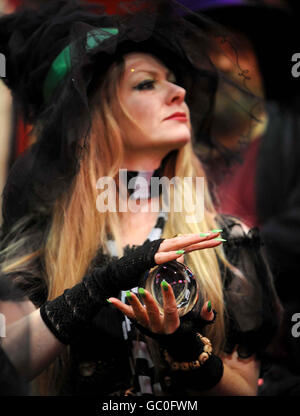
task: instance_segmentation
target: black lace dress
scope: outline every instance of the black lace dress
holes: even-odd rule
[[[152,387],[147,394],[163,394],[167,389],[166,382],[159,377],[148,353],[146,343],[142,336],[138,333],[139,349],[137,354],[134,358],[132,352],[136,346],[137,338],[136,331],[129,331],[124,337],[124,315],[108,302],[99,312],[81,337],[78,343],[69,347],[70,363],[68,370],[61,386],[59,394],[64,395],[130,395],[140,394],[138,384],[145,379],[150,379]],[[237,344],[239,357],[246,358],[253,354],[257,354],[264,363],[266,356],[266,349],[272,340],[277,328],[280,309],[273,286],[272,277],[264,258],[263,249],[257,228],[245,233],[241,225],[236,220],[229,217],[224,216],[219,224],[223,231],[222,235],[227,241],[224,245],[224,250],[229,261],[243,273],[244,277],[240,278],[227,269],[222,270],[224,289],[225,304],[227,312],[226,329],[227,334],[225,352],[231,353]],[[38,284],[25,277],[22,286],[30,295],[31,300],[39,307],[46,299],[45,285],[41,279]],[[91,267],[107,264],[112,259],[100,250],[94,260]]]

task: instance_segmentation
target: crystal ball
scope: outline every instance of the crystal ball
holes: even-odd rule
[[[172,261],[156,266],[146,273],[140,285],[149,291],[158,305],[161,313],[163,314],[163,298],[161,284],[163,280],[170,284],[173,290],[176,301],[179,316],[182,316],[189,312],[194,306],[198,299],[199,290],[197,280],[191,270],[185,265],[177,261]]]

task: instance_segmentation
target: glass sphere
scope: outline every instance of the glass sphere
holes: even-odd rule
[[[198,293],[199,293],[197,280],[191,270],[185,265],[177,261],[171,261],[166,263],[156,266],[147,273],[144,277],[143,282],[141,282],[141,286],[145,288],[151,294],[158,305],[161,313],[163,314],[163,299],[161,283],[164,280],[171,285],[174,293],[178,310],[179,316],[182,316],[189,312],[194,306],[198,299]]]

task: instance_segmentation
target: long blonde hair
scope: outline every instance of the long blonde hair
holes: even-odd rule
[[[123,66],[119,64],[113,66],[103,81],[99,90],[91,101],[92,115],[92,125],[89,142],[78,173],[74,179],[67,193],[54,203],[52,221],[43,247],[33,253],[27,253],[21,258],[5,256],[11,260],[3,263],[3,272],[9,273],[17,271],[22,274],[22,264],[25,271],[31,262],[42,257],[48,288],[48,300],[53,299],[62,294],[64,290],[80,282],[100,247],[105,247],[108,231],[120,246],[119,226],[121,218],[118,212],[109,212],[99,213],[96,208],[97,191],[96,184],[98,179],[105,176],[116,177],[122,165],[123,157],[123,148],[122,135],[115,116],[118,94],[117,86],[123,71]],[[222,248],[197,251],[187,256],[186,261],[197,277],[203,297],[210,300],[219,317],[207,333],[213,343],[216,353],[221,353],[225,335],[223,288],[218,259],[227,264]],[[205,212],[202,220],[197,223],[187,223],[185,219],[186,213],[191,211],[188,206],[181,212],[175,212],[171,210],[162,236],[168,238],[180,233],[198,233],[210,230],[218,226],[216,220],[217,216],[205,182]],[[166,167],[166,175],[170,177],[174,176],[195,178],[205,176],[201,163],[195,155],[191,144],[187,144],[176,152]],[[193,184],[190,191],[195,194],[195,184]],[[172,197],[173,201],[178,197],[175,192]],[[53,371],[50,378],[54,379]]]

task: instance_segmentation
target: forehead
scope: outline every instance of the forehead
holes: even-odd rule
[[[153,55],[145,53],[137,52],[133,52],[128,54],[124,56],[125,66],[125,72],[132,72],[131,69],[138,70],[146,69],[159,70],[167,71],[168,70],[164,64],[157,58]]]

